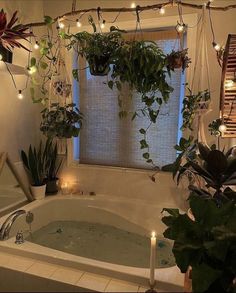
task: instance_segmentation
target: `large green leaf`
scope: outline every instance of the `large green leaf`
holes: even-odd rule
[[[192,282],[193,292],[204,292],[209,288],[211,284],[217,280],[222,274],[222,271],[215,269],[211,267],[204,263],[201,264],[193,267],[192,270]]]

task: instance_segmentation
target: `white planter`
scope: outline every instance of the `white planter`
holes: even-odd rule
[[[31,189],[32,194],[35,200],[39,200],[44,198],[45,197],[46,187],[46,183],[45,185],[39,186],[32,186],[30,187]]]

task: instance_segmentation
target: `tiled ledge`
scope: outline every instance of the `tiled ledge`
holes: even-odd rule
[[[119,280],[100,275],[90,273],[47,263],[28,258],[22,257],[0,252],[0,285],[1,283],[0,292],[18,291],[25,292],[30,291],[63,292],[71,291],[76,292],[89,292],[93,291],[104,292],[144,292],[148,289],[140,285]]]

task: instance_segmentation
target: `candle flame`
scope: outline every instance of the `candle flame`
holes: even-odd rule
[[[153,238],[156,237],[156,232],[154,230],[151,234]]]

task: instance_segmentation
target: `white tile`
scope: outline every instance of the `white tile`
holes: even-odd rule
[[[139,286],[135,284],[124,281],[123,281],[112,279],[109,283],[107,287],[106,288],[105,292],[138,292],[138,288]]]
[[[60,282],[62,282],[70,284],[76,284],[79,280],[83,274],[84,272],[77,270],[66,268],[59,268],[52,274],[53,275],[49,278]]]
[[[0,266],[4,266],[9,263],[9,262],[12,257],[12,256],[6,253],[0,253]]]
[[[102,292],[104,291],[110,280],[110,279],[104,276],[97,275],[88,273],[84,273],[84,274],[76,284],[78,286],[83,288],[97,291]]]
[[[25,271],[31,267],[35,262],[34,260],[22,257],[16,256],[12,256],[9,260],[9,264],[8,262],[7,267],[16,270],[21,271]]]
[[[30,274],[36,275],[40,277],[44,277],[48,278],[56,271],[57,267],[57,266],[48,263],[36,262],[26,271],[26,272]]]

